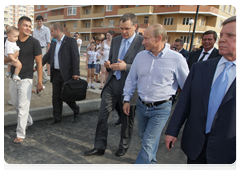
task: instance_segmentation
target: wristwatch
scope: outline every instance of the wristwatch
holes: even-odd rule
[[[129,101],[123,101],[123,103],[129,103]]]

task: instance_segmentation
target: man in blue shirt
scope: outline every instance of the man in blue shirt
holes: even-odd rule
[[[139,98],[137,102],[137,115],[139,132],[142,143],[142,148],[135,163],[138,164],[142,164],[157,163],[156,154],[162,130],[164,127],[169,117],[171,109],[171,96],[175,94],[179,84],[180,88],[182,88],[189,72],[186,60],[182,55],[177,52],[173,51],[166,47],[164,43],[166,39],[167,35],[165,28],[161,24],[156,24],[147,28],[147,29],[144,33],[144,39],[143,43],[146,50],[138,53],[133,63],[125,83],[124,92],[124,103],[123,110],[126,115],[128,115],[130,110],[130,106],[128,102],[132,96],[135,89],[137,86]]]

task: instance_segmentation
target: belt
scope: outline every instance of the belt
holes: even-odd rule
[[[159,101],[151,103],[148,103],[144,102],[139,96],[139,101],[140,99],[141,103],[148,107],[153,107],[164,103],[173,99],[172,98],[171,96],[169,99],[161,101]]]
[[[43,46],[40,48],[45,48],[47,46]]]

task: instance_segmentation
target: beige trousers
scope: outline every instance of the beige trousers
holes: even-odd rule
[[[32,79],[22,79],[20,82],[12,80],[10,80],[9,91],[12,103],[17,112],[18,116],[16,133],[17,135],[17,137],[24,139],[26,135],[26,126],[30,126],[34,123],[33,122],[31,115],[29,113],[32,90]]]

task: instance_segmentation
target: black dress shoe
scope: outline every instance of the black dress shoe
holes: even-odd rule
[[[84,153],[86,156],[97,155],[104,155],[105,151],[105,150],[95,148],[89,151],[84,152]]]
[[[127,151],[127,149],[118,149],[115,153],[116,156],[123,156]]]
[[[79,119],[79,114],[75,115],[74,116],[73,123],[76,123]]]
[[[61,120],[59,120],[53,119],[52,121],[48,122],[46,122],[46,124],[51,125],[56,124],[61,122]]]
[[[115,123],[115,125],[118,125],[122,123],[120,117]]]

